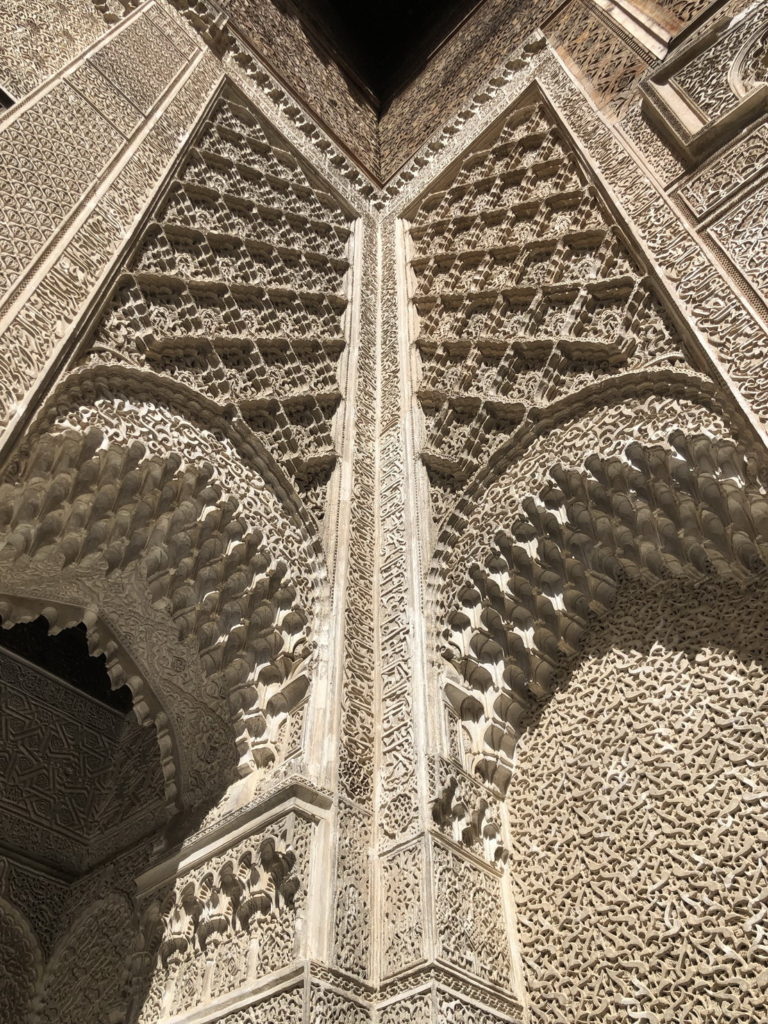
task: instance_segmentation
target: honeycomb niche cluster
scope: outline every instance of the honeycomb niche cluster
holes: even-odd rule
[[[0,26],[0,1024],[765,1024],[768,995],[768,331],[768,6],[754,0],[495,0],[381,4],[366,23],[361,6],[332,0],[5,0]]]

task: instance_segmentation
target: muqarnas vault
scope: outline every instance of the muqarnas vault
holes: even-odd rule
[[[768,333],[768,8],[742,0],[494,0],[458,5],[418,44],[401,21],[410,70],[378,94],[333,34],[332,6],[265,0],[11,0],[1,12],[0,218],[0,1023],[16,1024],[763,1024],[768,996],[768,625]]]

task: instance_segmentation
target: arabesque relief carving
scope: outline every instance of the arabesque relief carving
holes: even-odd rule
[[[768,52],[766,48],[767,25],[760,5],[753,5],[733,18],[716,21],[710,32],[702,34],[669,58],[650,77],[643,87],[644,104],[661,129],[690,162],[720,146],[768,109]]]
[[[766,983],[765,581],[768,550],[765,201],[768,164],[766,12],[750,0],[485,0],[445,40],[413,47],[413,77],[375,110],[318,20],[269,0],[75,0],[70,4],[15,0],[0,20],[0,187],[6,219],[0,227],[0,811],[0,1024],[551,1024],[763,1023]]]
[[[623,589],[611,614],[596,624],[566,684],[534,711],[518,750],[508,801],[512,847],[510,866],[534,1021],[568,1020],[572,1014],[616,1023],[634,1019],[758,1021],[765,1001],[766,974],[764,844],[765,745],[760,729],[765,694],[765,584],[746,589],[713,581],[699,587],[667,580],[651,591],[639,580]]]
[[[583,472],[553,466],[550,482],[536,498],[527,498],[507,528],[500,527],[484,563],[472,566],[445,628],[445,693],[462,722],[472,769],[502,794],[507,791],[513,772],[512,756],[526,714],[534,700],[545,696],[566,659],[577,656],[591,616],[610,610],[622,579],[644,578],[702,580],[714,575],[746,580],[765,568],[768,500],[753,460],[729,442],[677,433],[670,436],[671,448],[630,445],[624,458],[588,458]]]

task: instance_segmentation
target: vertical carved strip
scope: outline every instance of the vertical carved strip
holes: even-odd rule
[[[380,513],[380,589],[377,603],[381,676],[379,712],[381,723],[377,803],[380,901],[385,910],[382,935],[381,966],[385,976],[423,959],[426,934],[422,904],[425,882],[423,840],[390,854],[391,848],[420,833],[423,827],[420,809],[420,756],[416,740],[416,721],[421,703],[416,694],[419,658],[414,619],[420,614],[419,581],[412,579],[413,565],[410,547],[417,533],[417,509],[410,503],[407,481],[411,473],[404,422],[407,403],[402,363],[397,294],[396,218],[390,217],[382,221],[382,301],[380,313],[381,346]]]
[[[370,855],[373,837],[374,714],[375,661],[373,620],[376,528],[376,436],[378,393],[378,376],[375,327],[377,272],[375,238],[370,220],[365,220],[363,230],[361,323],[359,329],[354,400],[355,443],[352,470],[351,504],[348,525],[348,570],[344,625],[344,639],[339,748],[338,787],[339,796],[334,934],[334,961],[343,969],[364,978],[370,973],[371,918]]]

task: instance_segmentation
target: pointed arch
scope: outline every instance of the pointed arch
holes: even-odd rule
[[[16,594],[38,593],[47,574],[74,592],[90,589],[91,599],[84,603],[92,625],[106,619],[101,606],[124,596],[139,607],[130,625],[146,655],[165,653],[148,650],[152,623],[165,622],[182,660],[169,659],[167,675],[185,674],[184,652],[195,651],[197,677],[170,679],[152,714],[162,733],[164,707],[174,706],[176,744],[186,749],[177,759],[188,762],[186,804],[218,788],[237,770],[244,775],[279,758],[279,726],[308,692],[313,652],[309,613],[301,604],[286,561],[266,546],[264,534],[245,517],[239,501],[221,487],[209,462],[191,465],[175,454],[160,457],[141,442],[117,443],[95,426],[80,433],[65,431],[40,437],[17,482],[0,485],[0,560]],[[140,705],[151,691],[144,684],[147,673],[119,663],[120,645],[103,621],[95,641],[113,660],[113,669],[131,685]],[[118,615],[132,616],[117,603]]]
[[[623,457],[591,455],[581,471],[554,464],[538,496],[525,498],[520,509],[500,518],[498,529],[483,557],[467,567],[466,576],[444,624],[444,692],[470,738],[472,768],[501,793],[509,784],[512,754],[531,703],[548,692],[558,673],[577,652],[593,615],[602,615],[612,607],[621,583],[631,579],[704,581],[715,577],[739,582],[754,579],[768,567],[768,499],[755,458],[732,441],[677,431],[669,435],[668,445],[629,443]]]

